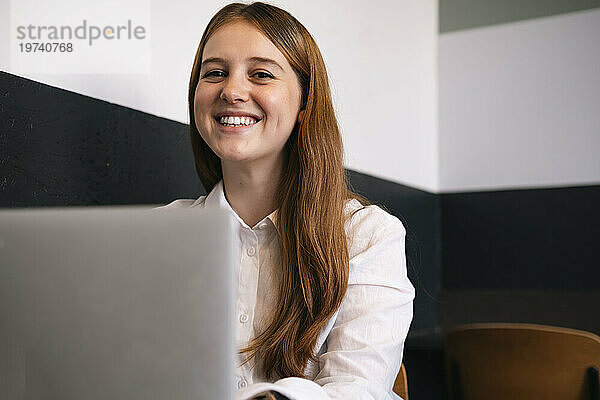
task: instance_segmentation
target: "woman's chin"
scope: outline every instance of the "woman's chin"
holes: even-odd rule
[[[240,163],[251,162],[255,158],[250,154],[246,152],[236,151],[226,151],[220,153],[219,156],[220,159],[225,162],[236,163]]]

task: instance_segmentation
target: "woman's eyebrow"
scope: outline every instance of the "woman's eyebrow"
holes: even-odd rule
[[[226,64],[225,60],[215,57],[210,57],[212,58],[208,58],[202,61],[201,66],[201,67],[205,65],[206,64],[213,63],[217,63]]]
[[[268,58],[260,57],[253,57],[249,59],[249,61],[257,63],[265,63],[273,65],[273,66],[278,68],[282,71],[284,71],[280,64],[279,64],[274,60]]]
[[[284,71],[283,67],[278,63],[274,60],[269,58],[261,57],[255,56],[257,57],[252,57],[248,59],[249,62],[256,63],[264,63],[269,64],[275,67],[281,69],[279,70]],[[228,64],[224,59],[216,57],[211,57],[202,61],[201,68],[205,65],[211,63]]]

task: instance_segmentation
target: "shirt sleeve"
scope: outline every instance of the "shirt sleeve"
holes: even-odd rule
[[[247,392],[242,393],[242,399],[270,390],[277,391],[292,400],[335,400],[339,399],[390,400],[399,398],[391,390],[401,364],[404,342],[412,320],[413,310],[414,289],[407,276],[405,252],[405,228],[397,218],[378,208],[376,212],[368,212],[359,217],[364,211],[357,213],[358,220],[350,231],[352,245],[349,246],[350,260],[350,274],[348,288],[334,324],[326,340],[326,351],[319,356],[319,372],[313,381],[299,378],[287,378],[271,383],[259,383],[249,386]]]

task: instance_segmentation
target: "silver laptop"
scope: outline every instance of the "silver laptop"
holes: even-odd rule
[[[237,258],[233,220],[225,211],[216,209],[154,210],[137,207],[101,207],[0,210],[0,400],[59,399],[63,400],[152,399],[233,399],[235,353],[233,325],[234,283],[234,262]]]

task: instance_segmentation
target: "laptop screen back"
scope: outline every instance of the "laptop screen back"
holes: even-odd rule
[[[0,383],[0,399],[195,399],[231,399],[233,394],[235,348],[233,329],[234,263],[237,258],[232,217],[220,209],[151,210],[138,207],[88,207],[61,209],[0,210]]]

